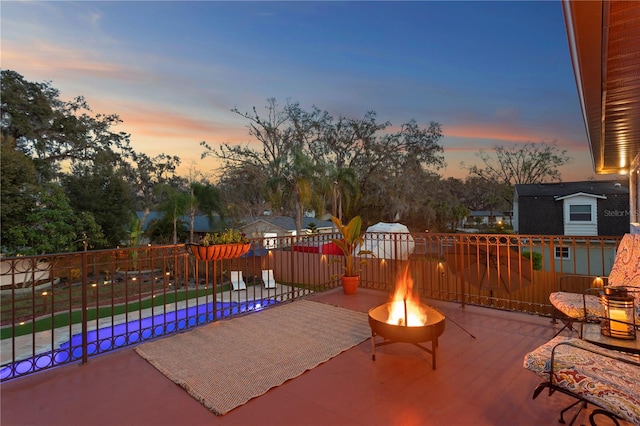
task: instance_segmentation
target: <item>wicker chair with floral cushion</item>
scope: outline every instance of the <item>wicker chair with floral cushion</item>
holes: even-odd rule
[[[636,324],[640,324],[640,234],[626,234],[622,239],[618,247],[615,260],[609,276],[600,280],[596,277],[590,277],[595,282],[612,287],[622,287],[635,297]],[[560,319],[565,325],[555,334],[558,335],[563,329],[575,330],[572,325],[576,322],[598,321],[604,314],[604,308],[600,305],[597,294],[598,287],[590,288],[581,293],[566,291],[562,285],[562,279],[572,276],[563,276],[561,280],[560,291],[552,292],[548,298],[554,307],[554,319]]]

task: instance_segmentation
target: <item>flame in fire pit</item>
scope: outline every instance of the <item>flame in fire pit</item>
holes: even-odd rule
[[[427,321],[427,315],[426,310],[420,302],[419,298],[415,297],[413,293],[413,280],[409,273],[409,265],[407,265],[403,274],[396,283],[396,288],[389,307],[387,323],[395,325],[410,326],[423,326]]]

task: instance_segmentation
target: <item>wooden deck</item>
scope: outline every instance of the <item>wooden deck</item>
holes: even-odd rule
[[[559,326],[552,325],[549,318],[435,301],[425,301],[443,312],[448,318],[445,331],[440,340],[437,369],[432,371],[430,355],[412,345],[400,343],[376,348],[376,362],[371,359],[370,339],[319,366],[220,417],[216,416],[164,376],[129,348],[91,359],[89,364],[66,366],[3,383],[1,389],[1,425],[136,425],[332,425],[557,425],[559,411],[573,401],[567,395],[555,394],[550,397],[545,393],[532,401],[533,388],[540,382],[539,378],[522,367],[524,355],[552,337]],[[360,289],[357,295],[347,297],[339,290],[328,291],[308,298],[364,312],[387,301],[387,295],[376,291]],[[580,416],[575,424],[588,424],[588,411]],[[471,337],[461,326],[476,337]]]

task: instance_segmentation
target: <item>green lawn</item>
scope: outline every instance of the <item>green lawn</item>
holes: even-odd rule
[[[183,291],[174,292],[158,295],[153,298],[150,297],[143,300],[120,305],[88,309],[87,314],[88,320],[94,320],[98,318],[110,317],[127,312],[134,312],[154,306],[160,306],[198,297],[202,297],[207,294],[211,295],[213,291],[204,289]],[[9,326],[0,330],[0,340],[8,339],[15,335],[15,337],[66,326],[70,324],[78,324],[82,322],[81,310],[75,310],[71,312],[66,311],[31,322],[25,323],[21,325],[17,325],[13,328]],[[228,285],[218,287],[218,292],[228,290]]]

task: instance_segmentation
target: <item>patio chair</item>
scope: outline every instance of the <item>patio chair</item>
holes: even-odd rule
[[[584,275],[573,275],[572,274],[562,276],[559,281],[559,291],[552,292],[549,296],[549,300],[553,306],[552,321],[555,325],[559,319],[564,326],[555,334],[554,338],[564,330],[580,332],[574,326],[575,323],[582,323],[591,321],[596,322],[604,315],[604,308],[598,300],[597,293],[602,290],[608,278]],[[583,290],[585,281],[589,282],[587,290]],[[578,286],[577,283],[583,283]]]
[[[231,271],[230,276],[231,283],[232,285],[232,289],[235,291],[242,290],[246,290],[246,285],[244,281],[242,271]]]
[[[272,269],[268,270],[262,270],[262,280],[264,283],[265,288],[269,289],[270,288],[276,288],[276,282],[274,278],[274,274]]]
[[[604,316],[604,309],[598,301],[597,293],[605,284],[611,287],[621,287],[626,289],[635,297],[636,324],[640,319],[640,234],[626,234],[621,241],[617,251],[615,260],[609,276],[604,278],[592,277],[594,286],[582,292],[567,291],[564,280],[577,277],[589,277],[589,276],[568,275],[560,278],[560,291],[552,292],[548,298],[554,307],[554,321],[559,318],[565,325],[555,334],[557,335],[565,329],[576,331],[573,325],[577,322],[580,323],[592,321],[597,322]]]

